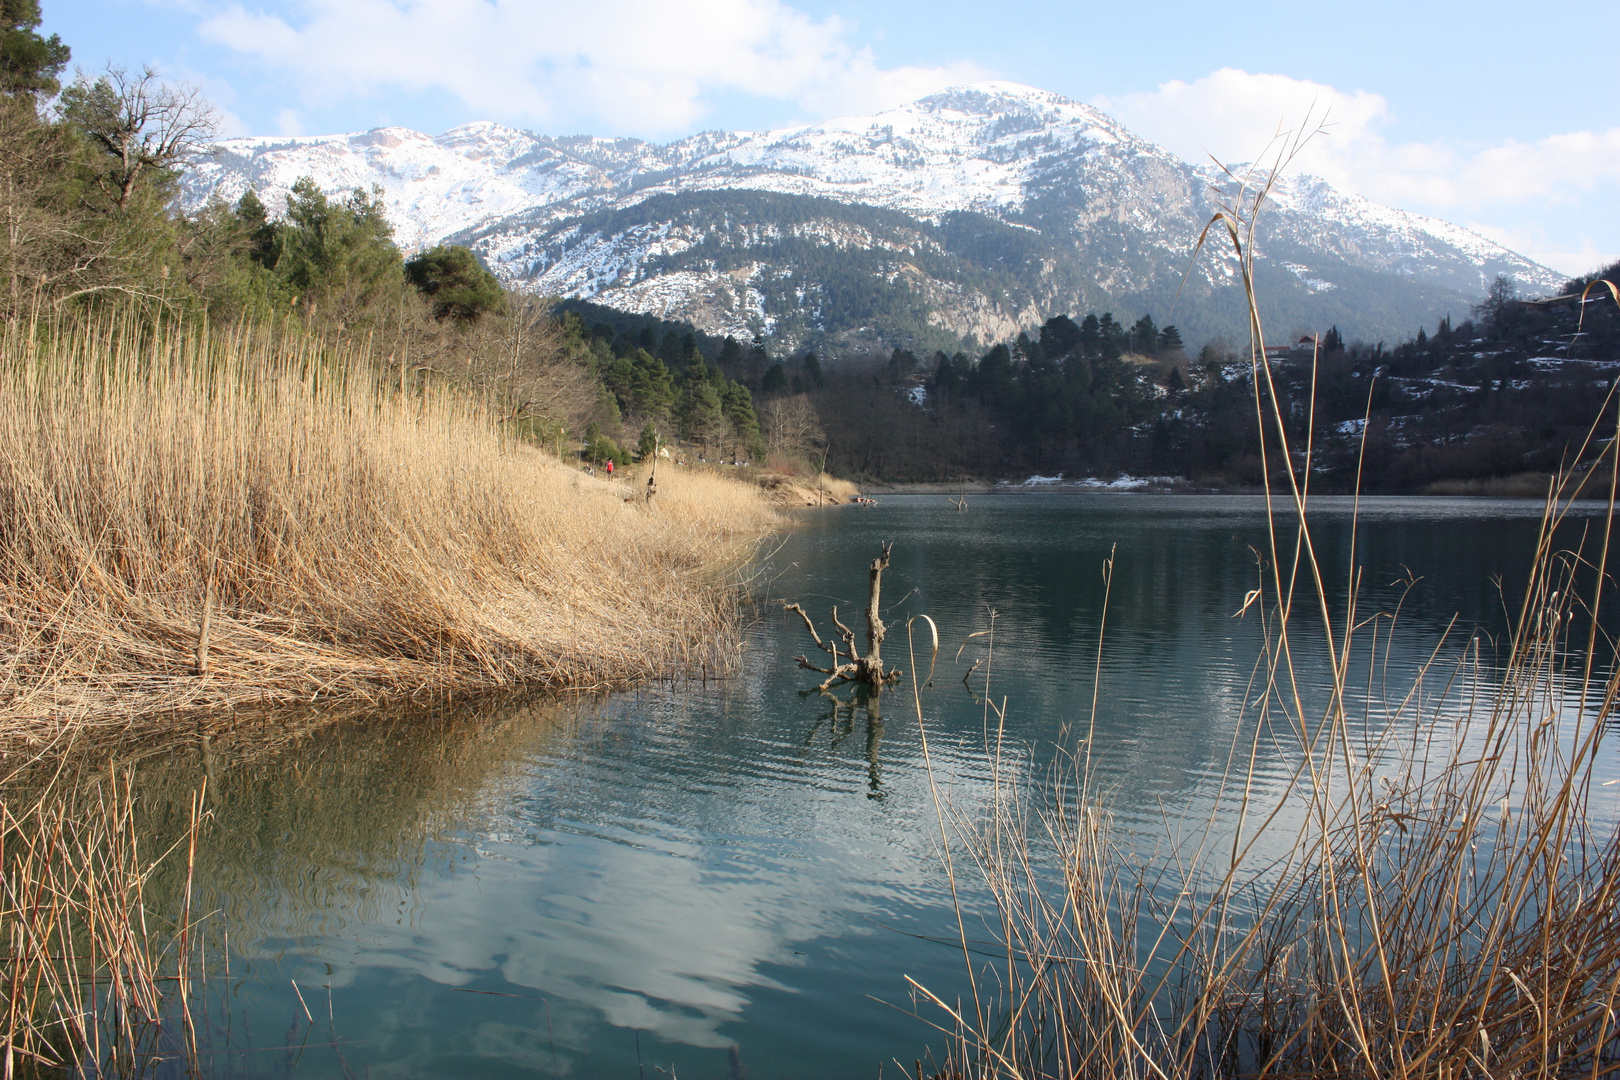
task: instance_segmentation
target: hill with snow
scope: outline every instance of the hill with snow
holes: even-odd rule
[[[508,285],[691,322],[709,332],[771,336],[783,345],[944,347],[1006,339],[1058,313],[1111,310],[1127,321],[1144,312],[1181,326],[1188,340],[1243,333],[1243,307],[1232,257],[1213,246],[1193,259],[1194,243],[1231,181],[1212,168],[1192,166],[1090,106],[1017,84],[994,82],[947,90],[885,112],[762,133],[707,132],[668,144],[584,136],[556,138],[479,122],[432,137],[396,127],[343,136],[230,139],[186,175],[184,199],[193,208],[214,195],[233,200],[252,187],[274,212],[298,178],[308,175],[328,193],[380,186],[401,246],[415,249],[446,241],[469,244]],[[1560,275],[1456,225],[1378,205],[1307,175],[1281,178],[1264,217],[1257,270],[1266,317],[1281,330],[1338,325],[1347,338],[1401,338],[1449,311],[1461,317],[1500,273],[1530,294],[1557,290]]]

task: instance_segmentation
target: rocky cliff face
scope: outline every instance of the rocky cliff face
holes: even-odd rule
[[[880,114],[764,133],[707,132],[668,145],[589,137],[551,138],[482,122],[432,137],[395,127],[329,138],[231,139],[187,176],[185,199],[194,207],[214,194],[233,200],[251,186],[275,210],[298,177],[310,175],[328,192],[380,185],[403,247],[450,241],[471,244],[508,285],[692,322],[710,332],[773,336],[783,344],[947,346],[1004,339],[1057,313],[1107,309],[1127,319],[1146,311],[1181,326],[1189,339],[1243,331],[1235,263],[1215,247],[1192,259],[1195,238],[1217,208],[1218,171],[1190,166],[1089,106],[1016,84],[988,83],[946,91]],[[1285,327],[1338,325],[1347,337],[1395,338],[1450,311],[1460,316],[1499,273],[1532,294],[1557,288],[1559,275],[1458,226],[1373,204],[1310,176],[1281,179],[1264,221],[1258,274],[1269,315]]]

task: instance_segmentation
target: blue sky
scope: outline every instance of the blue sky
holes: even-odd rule
[[[227,134],[332,133],[395,124],[433,133],[484,118],[552,134],[632,135],[666,141],[707,128],[760,129],[879,109],[952,84],[984,78],[1011,79],[1096,104],[1186,158],[1252,159],[1279,124],[1297,124],[1311,107],[1328,109],[1331,134],[1314,140],[1300,166],[1376,200],[1470,226],[1563,272],[1578,273],[1620,257],[1620,114],[1612,90],[1620,28],[1620,3],[1592,4],[1551,17],[1530,4],[1368,0],[1350,5],[1260,2],[1227,6],[1146,1],[1109,4],[1016,1],[892,0],[859,4],[765,0],[183,0],[43,0],[46,31],[60,34],[83,69],[151,64],[173,78],[197,84],[220,106]]]

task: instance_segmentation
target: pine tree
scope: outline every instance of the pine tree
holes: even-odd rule
[[[322,192],[311,177],[300,178],[288,196],[286,221],[278,228],[271,266],[277,275],[309,304],[337,298],[360,310],[404,284],[403,265],[382,205],[382,190],[376,189],[370,194],[358,188],[342,202],[333,202]]]
[[[637,458],[645,460],[656,455],[659,447],[660,439],[660,433],[653,422],[649,419],[642,430],[637,443]]]
[[[645,349],[638,349],[631,355],[631,383],[627,403],[629,412],[652,419],[659,419],[666,415],[675,399],[673,380],[669,371],[662,361],[652,356]]]
[[[436,320],[452,319],[462,323],[472,323],[485,313],[501,309],[505,300],[504,291],[493,274],[480,264],[473,252],[467,247],[440,245],[418,255],[404,264],[405,277],[430,301]]]
[[[1135,324],[1131,332],[1131,346],[1135,352],[1148,356],[1156,356],[1159,349],[1159,331],[1150,315],[1145,314]]]
[[[752,397],[747,388],[739,383],[731,382],[722,393],[722,412],[731,430],[735,446],[740,446],[750,457],[759,457],[763,455],[758,418],[753,406]]]
[[[683,436],[701,443],[706,453],[711,443],[722,437],[725,420],[720,396],[712,384],[705,379],[687,382],[681,389],[676,411]]]
[[[787,394],[789,386],[785,365],[779,361],[772,364],[766,371],[762,381],[761,392],[764,396],[775,396]]]
[[[1058,315],[1048,320],[1041,329],[1039,343],[1045,355],[1051,358],[1059,358],[1066,355],[1082,344],[1086,336],[1081,327],[1077,325],[1065,315]],[[1090,319],[1094,335],[1096,319],[1093,315]]]
[[[71,58],[71,50],[55,34],[45,39],[35,32],[42,20],[39,0],[0,0],[0,95],[47,100],[61,88],[58,77]]]
[[[1079,328],[1079,337],[1078,344],[1084,354],[1088,356],[1100,355],[1103,339],[1102,327],[1099,318],[1093,313],[1087,313]],[[1108,316],[1111,324],[1113,318]]]

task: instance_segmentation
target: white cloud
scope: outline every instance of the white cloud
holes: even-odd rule
[[[1360,91],[1350,95],[1327,85],[1270,74],[1256,74],[1225,67],[1192,83],[1175,80],[1160,85],[1155,92],[1099,98],[1093,103],[1122,121],[1133,131],[1164,146],[1192,162],[1205,164],[1212,156],[1225,162],[1255,160],[1275,154],[1295,135],[1327,119],[1331,141],[1340,146],[1347,143],[1359,145],[1376,138],[1375,128],[1389,117],[1388,103],[1380,95]],[[1325,176],[1332,163],[1324,146],[1330,140],[1319,135],[1308,142],[1296,166]]]
[[[298,19],[232,5],[203,20],[201,35],[295,76],[310,102],[332,95],[438,92],[451,95],[482,116],[544,126],[555,117],[591,116],[613,133],[686,134],[699,125],[713,95],[738,93],[788,101],[817,114],[887,107],[954,83],[983,78],[986,73],[973,65],[881,68],[869,50],[850,43],[846,26],[834,16],[819,21],[777,0],[490,0],[307,0]]]
[[[1207,162],[1211,153],[1227,161],[1255,160],[1276,152],[1292,134],[1325,120],[1325,130],[1309,139],[1290,166],[1383,203],[1451,218],[1479,217],[1490,223],[1470,226],[1534,258],[1571,273],[1587,269],[1620,250],[1620,227],[1606,224],[1620,219],[1611,209],[1620,188],[1620,126],[1601,132],[1579,131],[1556,134],[1530,142],[1508,140],[1492,145],[1460,145],[1447,140],[1391,142],[1382,131],[1395,118],[1385,97],[1364,91],[1349,92],[1311,81],[1225,68],[1192,82],[1171,81],[1151,92],[1096,99],[1095,103],[1140,134],[1195,162]],[[1550,216],[1575,219],[1559,238],[1550,238],[1536,225]]]

